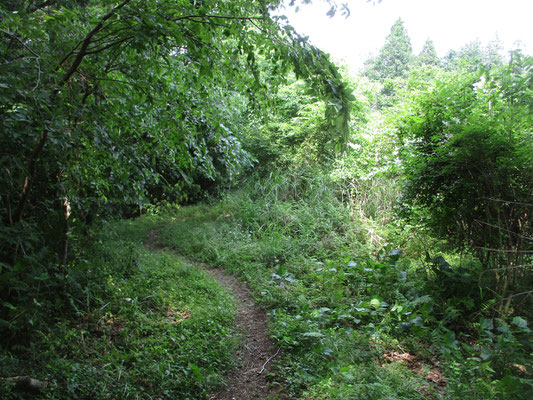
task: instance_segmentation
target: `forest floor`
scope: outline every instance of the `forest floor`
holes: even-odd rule
[[[205,270],[223,287],[232,294],[235,300],[237,312],[235,322],[237,330],[242,336],[242,340],[236,355],[238,366],[227,374],[226,379],[227,384],[223,389],[210,396],[208,400],[237,400],[242,399],[259,400],[283,398],[268,385],[267,376],[271,367],[271,361],[281,352],[279,347],[276,351],[268,334],[268,323],[267,314],[255,304],[249,288],[241,281],[221,268],[212,267],[206,264],[194,262],[185,258],[185,262]],[[145,245],[151,251],[173,251],[160,243],[157,236],[158,230],[154,229],[149,232]]]
[[[428,280],[426,272],[390,246],[377,253],[368,242],[363,225],[354,219],[330,191],[310,184],[312,191],[302,199],[291,197],[301,185],[293,184],[285,191],[277,185],[251,197],[248,192],[237,192],[218,203],[166,209],[131,220],[114,221],[95,233],[83,247],[85,260],[71,266],[66,286],[73,303],[68,313],[56,311],[54,299],[41,298],[33,310],[37,318],[47,310],[57,323],[39,324],[39,336],[20,352],[0,352],[0,377],[27,376],[49,383],[46,390],[32,398],[49,400],[122,398],[129,399],[248,400],[297,399],[301,400],[392,399],[402,400],[509,399],[523,400],[532,398],[529,374],[529,327],[520,317],[509,324],[507,334],[488,326],[503,344],[492,355],[495,368],[503,355],[511,359],[518,373],[500,378],[480,355],[489,350],[487,339],[478,346],[473,340],[465,359],[457,335],[444,327],[450,312],[440,298],[455,300],[441,286]],[[22,396],[14,382],[0,382],[0,399],[18,400]],[[460,280],[454,290],[463,288]]]

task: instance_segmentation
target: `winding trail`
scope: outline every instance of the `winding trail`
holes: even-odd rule
[[[268,325],[266,313],[255,304],[249,288],[234,276],[229,274],[223,269],[197,263],[178,255],[186,262],[204,269],[234,296],[237,309],[236,322],[237,329],[243,337],[242,343],[236,354],[238,366],[233,370],[228,372],[226,376],[227,386],[222,390],[210,396],[208,400],[257,400],[278,399],[282,398],[278,392],[269,388],[266,376],[270,369],[272,359],[278,355],[280,349],[275,349],[272,342],[268,336]],[[163,250],[168,251],[173,251],[157,242],[157,230],[150,230],[145,246],[153,251]]]

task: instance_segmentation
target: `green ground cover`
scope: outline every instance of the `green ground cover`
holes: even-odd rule
[[[216,202],[184,207],[160,207],[139,218],[106,224],[85,243],[78,243],[81,250],[65,275],[64,294],[71,305],[54,310],[54,296],[42,297],[31,311],[38,322],[45,313],[51,318],[37,327],[26,343],[10,337],[10,351],[2,351],[1,375],[12,376],[19,371],[50,383],[42,398],[161,398],[204,399],[224,383],[223,374],[235,364],[232,355],[239,341],[233,325],[234,310],[231,296],[202,271],[184,259],[224,268],[248,282],[258,304],[269,312],[269,330],[275,345],[283,349],[269,378],[273,387],[291,399],[527,399],[531,393],[531,334],[525,319],[518,317],[489,320],[476,292],[476,263],[468,259],[456,269],[437,254],[438,242],[430,241],[433,257],[425,260],[417,243],[409,242],[410,226],[388,223],[386,230],[359,216],[342,201],[342,187],[310,169],[253,179],[239,190],[229,192]],[[147,249],[152,230],[157,230],[157,241],[169,250]],[[5,380],[1,388],[4,399],[21,397]],[[404,252],[383,243],[385,239],[403,244]],[[462,261],[451,254],[444,254],[452,264]]]
[[[0,366],[1,376],[14,376],[23,371],[29,376],[48,382],[48,388],[36,397],[55,399],[147,399],[156,398],[197,399],[204,398],[223,383],[221,374],[232,366],[232,356],[236,343],[233,325],[234,309],[232,297],[202,270],[165,251],[150,251],[141,244],[150,229],[157,223],[152,216],[133,221],[122,221],[108,224],[84,252],[83,256],[65,277],[67,281],[66,290],[59,296],[68,296],[70,307],[55,311],[52,303],[39,305],[49,315],[41,329],[37,329],[28,342],[21,342],[11,347],[12,352],[2,352]],[[2,382],[0,395],[3,399],[36,398],[34,394],[26,395],[13,389],[14,384]]]
[[[516,319],[490,327],[480,313],[465,313],[459,301],[475,302],[477,297],[463,298],[465,287],[476,288],[471,280],[453,282],[454,276],[447,280],[447,288],[439,289],[438,259],[425,262],[402,258],[400,251],[390,247],[376,248],[372,245],[369,230],[338,200],[339,187],[317,175],[302,173],[298,174],[271,175],[268,179],[255,181],[244,189],[230,194],[221,202],[213,206],[203,205],[180,209],[160,233],[160,241],[192,259],[223,267],[245,279],[254,290],[259,303],[269,311],[272,337],[284,351],[272,381],[283,386],[290,398],[315,399],[414,399],[422,398],[451,399],[527,398],[532,382],[510,365],[528,365],[529,330],[522,319]]]

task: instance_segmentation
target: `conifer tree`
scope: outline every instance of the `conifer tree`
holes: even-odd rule
[[[413,59],[411,42],[402,20],[399,18],[393,25],[390,33],[387,37],[384,45],[381,49],[377,57],[368,61],[365,74],[371,78],[380,80],[390,78],[404,77],[409,69]]]
[[[438,66],[440,62],[433,42],[431,39],[427,39],[420,53],[417,58],[417,64],[421,66],[429,65]]]

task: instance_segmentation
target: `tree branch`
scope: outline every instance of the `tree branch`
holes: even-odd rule
[[[533,254],[533,249],[532,251],[526,250],[522,250],[504,249],[490,248],[477,246],[474,248],[478,249],[488,251],[504,253],[518,253],[529,254]]]
[[[79,66],[87,54],[87,50],[93,38],[103,27],[105,22],[114,15],[116,11],[120,10],[122,8],[132,0],[125,0],[118,5],[102,18],[98,24],[87,34],[81,45],[81,48],[71,66],[62,79],[58,85],[59,88],[64,85],[71,77],[77,70]]]
[[[185,17],[187,18],[182,18],[188,20],[189,20],[196,23],[207,24],[211,25],[225,28],[229,28],[229,26],[218,23],[205,20],[199,20],[195,18],[197,17]]]
[[[57,70],[61,67],[76,50],[81,44],[82,44],[83,40],[80,40],[76,45],[74,48],[72,48],[70,52],[66,54],[63,58],[59,63],[56,69]]]
[[[121,28],[119,28],[117,29],[104,35],[103,36],[93,40],[92,43],[95,44],[103,41],[110,37],[115,35],[122,31],[127,30],[132,28],[132,26],[125,26]]]
[[[122,43],[131,39],[135,36],[131,35],[116,41],[108,44],[104,46],[93,50],[91,49],[87,50],[85,54],[87,55],[96,54],[107,49]]]
[[[173,19],[174,22],[186,19],[195,18],[212,18],[217,19],[238,20],[262,20],[266,19],[264,17],[260,17],[244,16],[245,17],[232,16],[214,15],[206,14],[204,15],[198,14],[196,15],[189,15]]]
[[[36,170],[38,160],[48,139],[49,132],[45,127],[41,133],[41,137],[31,156],[29,163],[28,172],[25,178],[20,199],[14,214],[14,223],[18,223],[22,221],[22,217],[31,191]],[[76,71],[86,55],[87,49],[93,38],[103,27],[105,22],[109,19],[119,10],[132,0],[125,0],[115,7],[103,17],[100,21],[86,36],[82,42],[80,51],[69,69],[58,84],[52,91],[52,100],[55,98],[61,87],[65,85]]]
[[[33,55],[37,58],[40,58],[39,54],[38,54],[33,50],[20,38],[15,34],[5,30],[1,29],[0,28],[0,32],[1,32],[7,35],[13,39],[17,41],[27,50]]]
[[[54,5],[57,1],[58,0],[46,0],[42,2],[34,5],[26,10],[27,13],[30,14],[43,8]]]
[[[4,33],[10,37],[14,40],[18,41],[22,46],[34,56],[36,61],[38,73],[37,80],[32,90],[33,91],[35,91],[39,85],[41,77],[42,71],[41,72],[40,58],[39,54],[38,54],[32,49],[20,38],[16,35],[8,31],[2,30],[0,30],[0,32]]]
[[[517,236],[528,241],[533,241],[533,237],[528,237],[512,231],[508,229],[503,228],[499,226],[495,225],[476,219],[473,221],[491,227]]]

